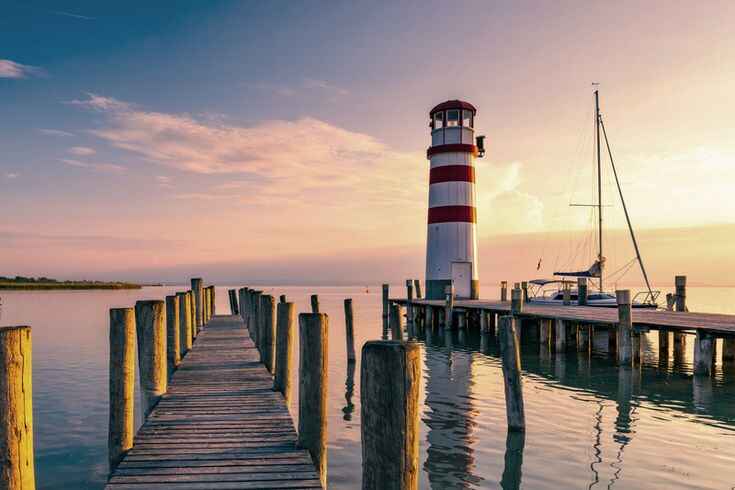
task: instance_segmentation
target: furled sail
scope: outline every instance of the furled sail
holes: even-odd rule
[[[568,272],[554,272],[554,276],[580,277],[601,278],[602,272],[604,265],[605,259],[603,256],[600,260],[596,260],[592,266],[588,270],[584,271]]]

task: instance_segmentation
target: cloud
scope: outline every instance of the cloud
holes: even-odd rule
[[[171,177],[162,175],[160,175],[155,177],[159,187],[166,188],[172,188],[173,186]]]
[[[340,96],[345,96],[349,94],[348,90],[333,84],[325,80],[305,78],[299,85],[298,83],[293,86],[284,85],[265,82],[257,82],[251,86],[262,91],[271,92],[275,95],[281,97],[293,97],[297,95],[302,94],[308,91],[312,92],[316,90],[323,92],[327,95],[335,97]]]
[[[60,159],[61,162],[67,165],[75,167],[84,168],[100,171],[106,172],[117,173],[122,173],[126,171],[125,167],[120,165],[107,163],[95,163],[85,162],[77,160],[71,159]]]
[[[55,15],[68,17],[85,20],[93,20],[96,18],[92,17],[86,16],[63,11],[57,11],[49,10],[48,12],[53,14]]]
[[[116,100],[117,99],[96,95],[88,92],[87,96],[88,98],[84,100],[73,100],[68,103],[70,104],[80,106],[85,108],[103,111],[108,111],[123,112],[132,110],[132,106],[130,104]]]
[[[318,89],[326,91],[331,93],[335,95],[344,96],[349,94],[349,91],[345,89],[332,84],[324,80],[310,79],[304,79],[304,86],[309,89]]]
[[[0,59],[0,78],[22,79],[34,76],[42,76],[45,72],[41,68],[33,66],[20,64],[11,60],[4,59]]]
[[[71,154],[79,156],[87,156],[92,155],[96,153],[96,150],[92,149],[93,148],[78,146],[74,146],[76,147],[73,147],[68,150]]]
[[[38,131],[43,134],[51,136],[55,136],[70,137],[74,136],[74,134],[69,132],[55,129],[39,129]]]
[[[18,177],[19,177],[20,174],[15,172],[9,172],[5,174],[5,177],[8,179],[14,179]]]

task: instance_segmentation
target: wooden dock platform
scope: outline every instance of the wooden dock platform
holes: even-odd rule
[[[260,361],[258,352],[239,316],[215,316],[200,333],[169,382],[168,389],[136,435],[133,447],[112,474],[106,488],[111,490],[176,489],[213,489],[322,488],[311,457],[307,451],[297,447],[297,436],[292,419],[281,394],[272,390],[273,378]]]
[[[690,332],[703,331],[719,336],[735,336],[735,315],[689,312],[680,312],[646,309],[632,309],[633,326],[640,329],[661,329]],[[537,319],[557,319],[590,325],[615,326],[618,321],[618,313],[616,308],[565,305],[546,305],[525,303],[519,317]],[[502,315],[511,313],[511,302],[494,300],[466,300],[456,299],[453,308],[463,310],[482,310]],[[444,300],[412,299],[412,305],[442,308],[446,305]],[[390,302],[405,305],[409,302],[404,298],[391,298]]]

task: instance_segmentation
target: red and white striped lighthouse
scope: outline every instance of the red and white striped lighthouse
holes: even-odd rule
[[[477,263],[476,210],[474,158],[484,154],[483,137],[474,138],[474,120],[477,110],[472,104],[458,100],[450,100],[436,106],[430,111],[431,143],[426,155],[430,162],[430,176],[426,265],[426,299],[443,299],[445,288],[453,282],[457,298],[479,299],[479,280]]]

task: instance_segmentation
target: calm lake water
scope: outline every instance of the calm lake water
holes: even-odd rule
[[[596,338],[592,359],[573,352],[562,355],[539,355],[538,347],[524,344],[522,357],[527,424],[526,436],[507,437],[501,367],[496,343],[491,337],[440,330],[420,340],[424,345],[420,461],[422,469],[421,488],[512,488],[731,489],[735,484],[735,374],[718,362],[715,378],[695,381],[691,375],[692,337],[688,341],[687,361],[683,365],[659,364],[656,332],[643,338],[644,356],[642,369],[618,370],[606,354],[606,333]],[[2,292],[2,325],[26,324],[33,326],[33,382],[37,480],[40,489],[101,488],[107,476],[108,308],[132,306],[137,299],[158,299],[186,287],[153,287],[132,291],[80,291]],[[359,360],[354,373],[348,370],[345,354],[343,298],[354,298],[356,348],[368,340],[379,338],[382,332],[380,286],[372,286],[367,293],[365,287],[261,287],[270,294],[286,294],[299,311],[309,311],[309,294],[319,293],[321,310],[329,314],[329,484],[331,488],[359,488],[361,475]],[[732,301],[735,288],[688,288],[688,303],[691,310],[735,313]],[[226,286],[217,287],[217,313],[229,312]],[[497,287],[485,286],[488,298]]]

